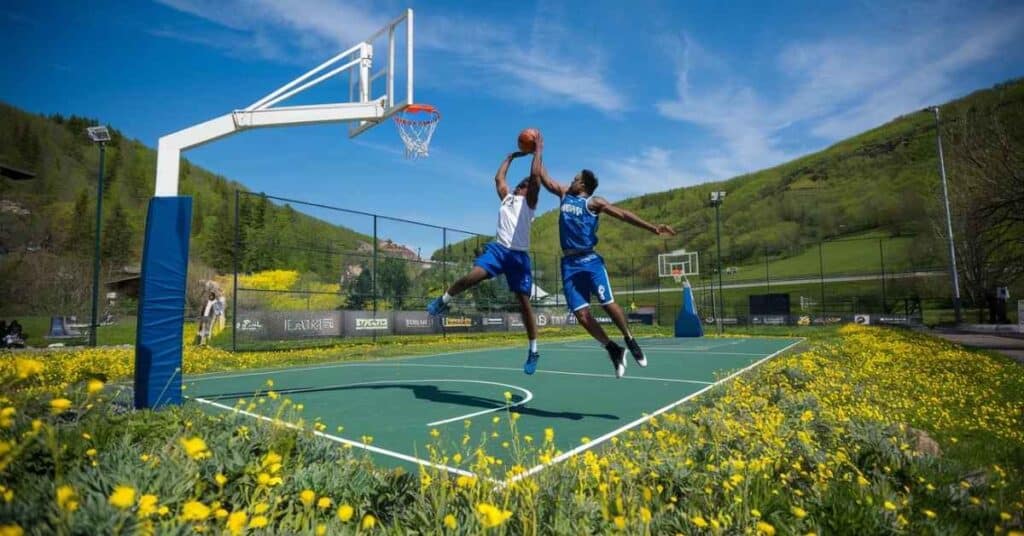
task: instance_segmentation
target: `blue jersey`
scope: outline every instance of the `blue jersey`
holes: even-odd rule
[[[566,194],[561,201],[559,222],[561,247],[564,252],[587,252],[592,251],[599,241],[597,235],[599,223],[598,214],[590,210],[588,206],[589,198]]]

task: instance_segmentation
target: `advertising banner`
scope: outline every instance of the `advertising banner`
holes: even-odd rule
[[[348,337],[359,337],[379,335],[388,335],[394,333],[393,314],[390,312],[379,312],[375,313],[371,311],[345,311],[344,316],[344,334]]]
[[[409,311],[396,311],[394,314],[394,333],[400,335],[408,335],[431,334],[440,333],[440,323],[437,318],[432,317],[425,312]]]

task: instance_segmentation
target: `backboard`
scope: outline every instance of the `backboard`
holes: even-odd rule
[[[672,252],[658,255],[658,273],[659,277],[672,277],[679,281],[683,278],[687,278],[691,276],[699,275],[699,256],[697,252],[689,252],[684,249],[680,249]]]

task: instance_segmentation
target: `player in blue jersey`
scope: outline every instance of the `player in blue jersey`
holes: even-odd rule
[[[495,185],[498,197],[501,201],[495,241],[487,244],[484,251],[474,262],[474,266],[468,274],[455,282],[445,293],[428,304],[427,311],[431,316],[439,316],[447,312],[453,297],[487,279],[504,274],[509,288],[515,295],[520,305],[522,319],[527,332],[529,343],[528,356],[524,366],[524,372],[531,375],[535,372],[539,358],[536,323],[530,303],[533,287],[529,250],[531,227],[539,196],[540,185],[539,178],[532,175],[521,180],[513,190],[508,189],[506,175],[512,160],[530,153],[516,152],[508,155],[499,168],[495,177]]]
[[[609,338],[603,329],[590,313],[590,300],[594,294],[622,334],[626,345],[639,366],[646,367],[647,362],[642,350],[630,331],[623,310],[616,304],[603,258],[595,251],[600,214],[605,214],[656,234],[664,236],[674,235],[675,231],[667,225],[649,223],[631,212],[593,195],[599,182],[592,171],[583,169],[567,187],[551,179],[543,165],[543,139],[539,134],[530,175],[539,176],[542,186],[561,199],[559,220],[560,242],[563,254],[561,265],[564,292],[568,306],[579,322],[607,351],[614,367],[616,376],[620,378],[625,374],[624,349]]]

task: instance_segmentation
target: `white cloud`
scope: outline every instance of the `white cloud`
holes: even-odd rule
[[[570,33],[560,21],[562,17],[543,6],[536,12],[528,39],[506,26],[499,26],[482,19],[459,16],[422,15],[417,18],[417,50],[437,53],[436,57],[455,65],[432,82],[488,91],[501,97],[546,105],[579,104],[607,113],[625,110],[627,100],[606,78],[606,67],[601,50],[594,45],[559,49],[553,44],[565,41],[561,37]],[[195,0],[157,0],[168,6],[233,30],[235,35],[192,35],[165,30],[151,32],[157,35],[205,44],[240,55],[243,50],[268,60],[307,63],[357,43],[390,20],[367,6],[338,0],[277,1],[273,0],[227,0],[220,2],[202,2]],[[425,78],[421,67],[419,81]]]
[[[679,164],[681,157],[672,151],[659,147],[647,147],[639,155],[613,160],[606,160],[601,163],[601,169],[598,173],[600,180],[599,191],[601,195],[613,200],[695,184],[703,181],[686,170]]]
[[[784,147],[821,146],[862,131],[932,103],[948,100],[963,90],[956,77],[965,70],[1005,52],[1024,36],[1024,9],[1013,7],[988,12],[978,9],[938,5],[923,10],[895,8],[875,16],[888,17],[893,26],[881,32],[829,37],[813,41],[794,41],[780,48],[774,62],[776,74],[765,84],[748,82],[746,74],[700,47],[688,37],[669,39],[667,47],[676,62],[676,97],[655,104],[662,117],[695,124],[708,130],[717,143],[693,171],[716,180],[782,163],[796,156]]]

